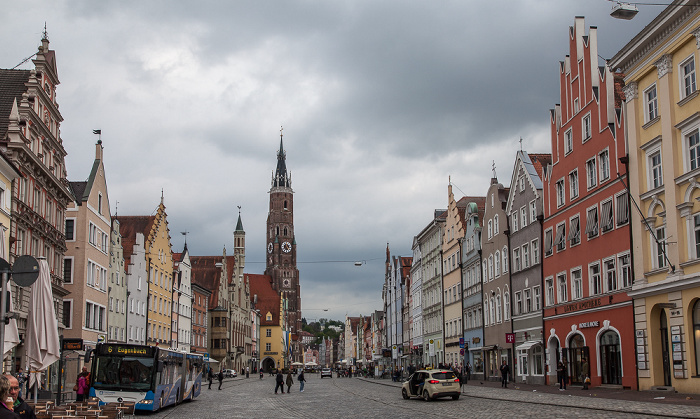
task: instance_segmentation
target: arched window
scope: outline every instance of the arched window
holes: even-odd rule
[[[489,312],[490,324],[493,325],[495,324],[495,304],[493,296],[492,298],[491,296],[489,308]]]
[[[507,247],[504,247],[502,253],[502,270],[504,273],[508,272],[508,251]]]
[[[284,229],[284,235],[285,237],[288,236],[288,230],[286,226]]]
[[[494,278],[493,261],[493,255],[490,255],[488,259],[488,266],[489,272],[488,272],[490,280]]]
[[[498,251],[496,251],[494,255],[494,261],[495,277],[499,277],[500,275],[500,271],[501,261],[500,252]]]
[[[496,313],[496,322],[500,323],[502,320],[502,313],[501,308],[502,310],[500,291],[496,298],[495,297],[496,305],[496,309],[495,307]]]
[[[288,201],[286,200],[284,200],[284,208],[285,210],[288,209]]]
[[[696,300],[693,310],[693,323],[694,339],[695,347],[696,375],[700,375],[700,300]]]
[[[510,319],[510,296],[508,291],[504,291],[503,304],[504,321],[509,321]]]

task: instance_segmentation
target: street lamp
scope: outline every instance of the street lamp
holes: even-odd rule
[[[639,11],[635,5],[631,3],[627,3],[616,1],[614,5],[610,14],[614,18],[618,19],[631,20],[636,16]]]

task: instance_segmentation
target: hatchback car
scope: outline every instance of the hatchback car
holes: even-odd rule
[[[322,370],[321,369],[320,378],[327,377],[332,378],[332,370],[329,368],[324,368]]]
[[[458,400],[461,393],[460,391],[459,380],[453,372],[449,370],[418,370],[405,381],[402,386],[402,398],[407,399],[414,397],[421,398],[428,401],[442,397],[452,397],[453,400]]]

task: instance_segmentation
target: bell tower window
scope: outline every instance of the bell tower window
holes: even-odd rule
[[[287,210],[288,208],[288,201],[286,200],[284,200],[284,209]]]

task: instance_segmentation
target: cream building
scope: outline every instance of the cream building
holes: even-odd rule
[[[696,69],[700,55],[700,4],[676,0],[610,60],[609,66],[625,75],[625,108],[629,154],[629,172],[631,195],[642,211],[632,211],[632,230],[634,281],[630,294],[634,299],[637,363],[640,390],[660,387],[673,388],[682,393],[700,393],[700,246],[700,101],[698,97]]]

